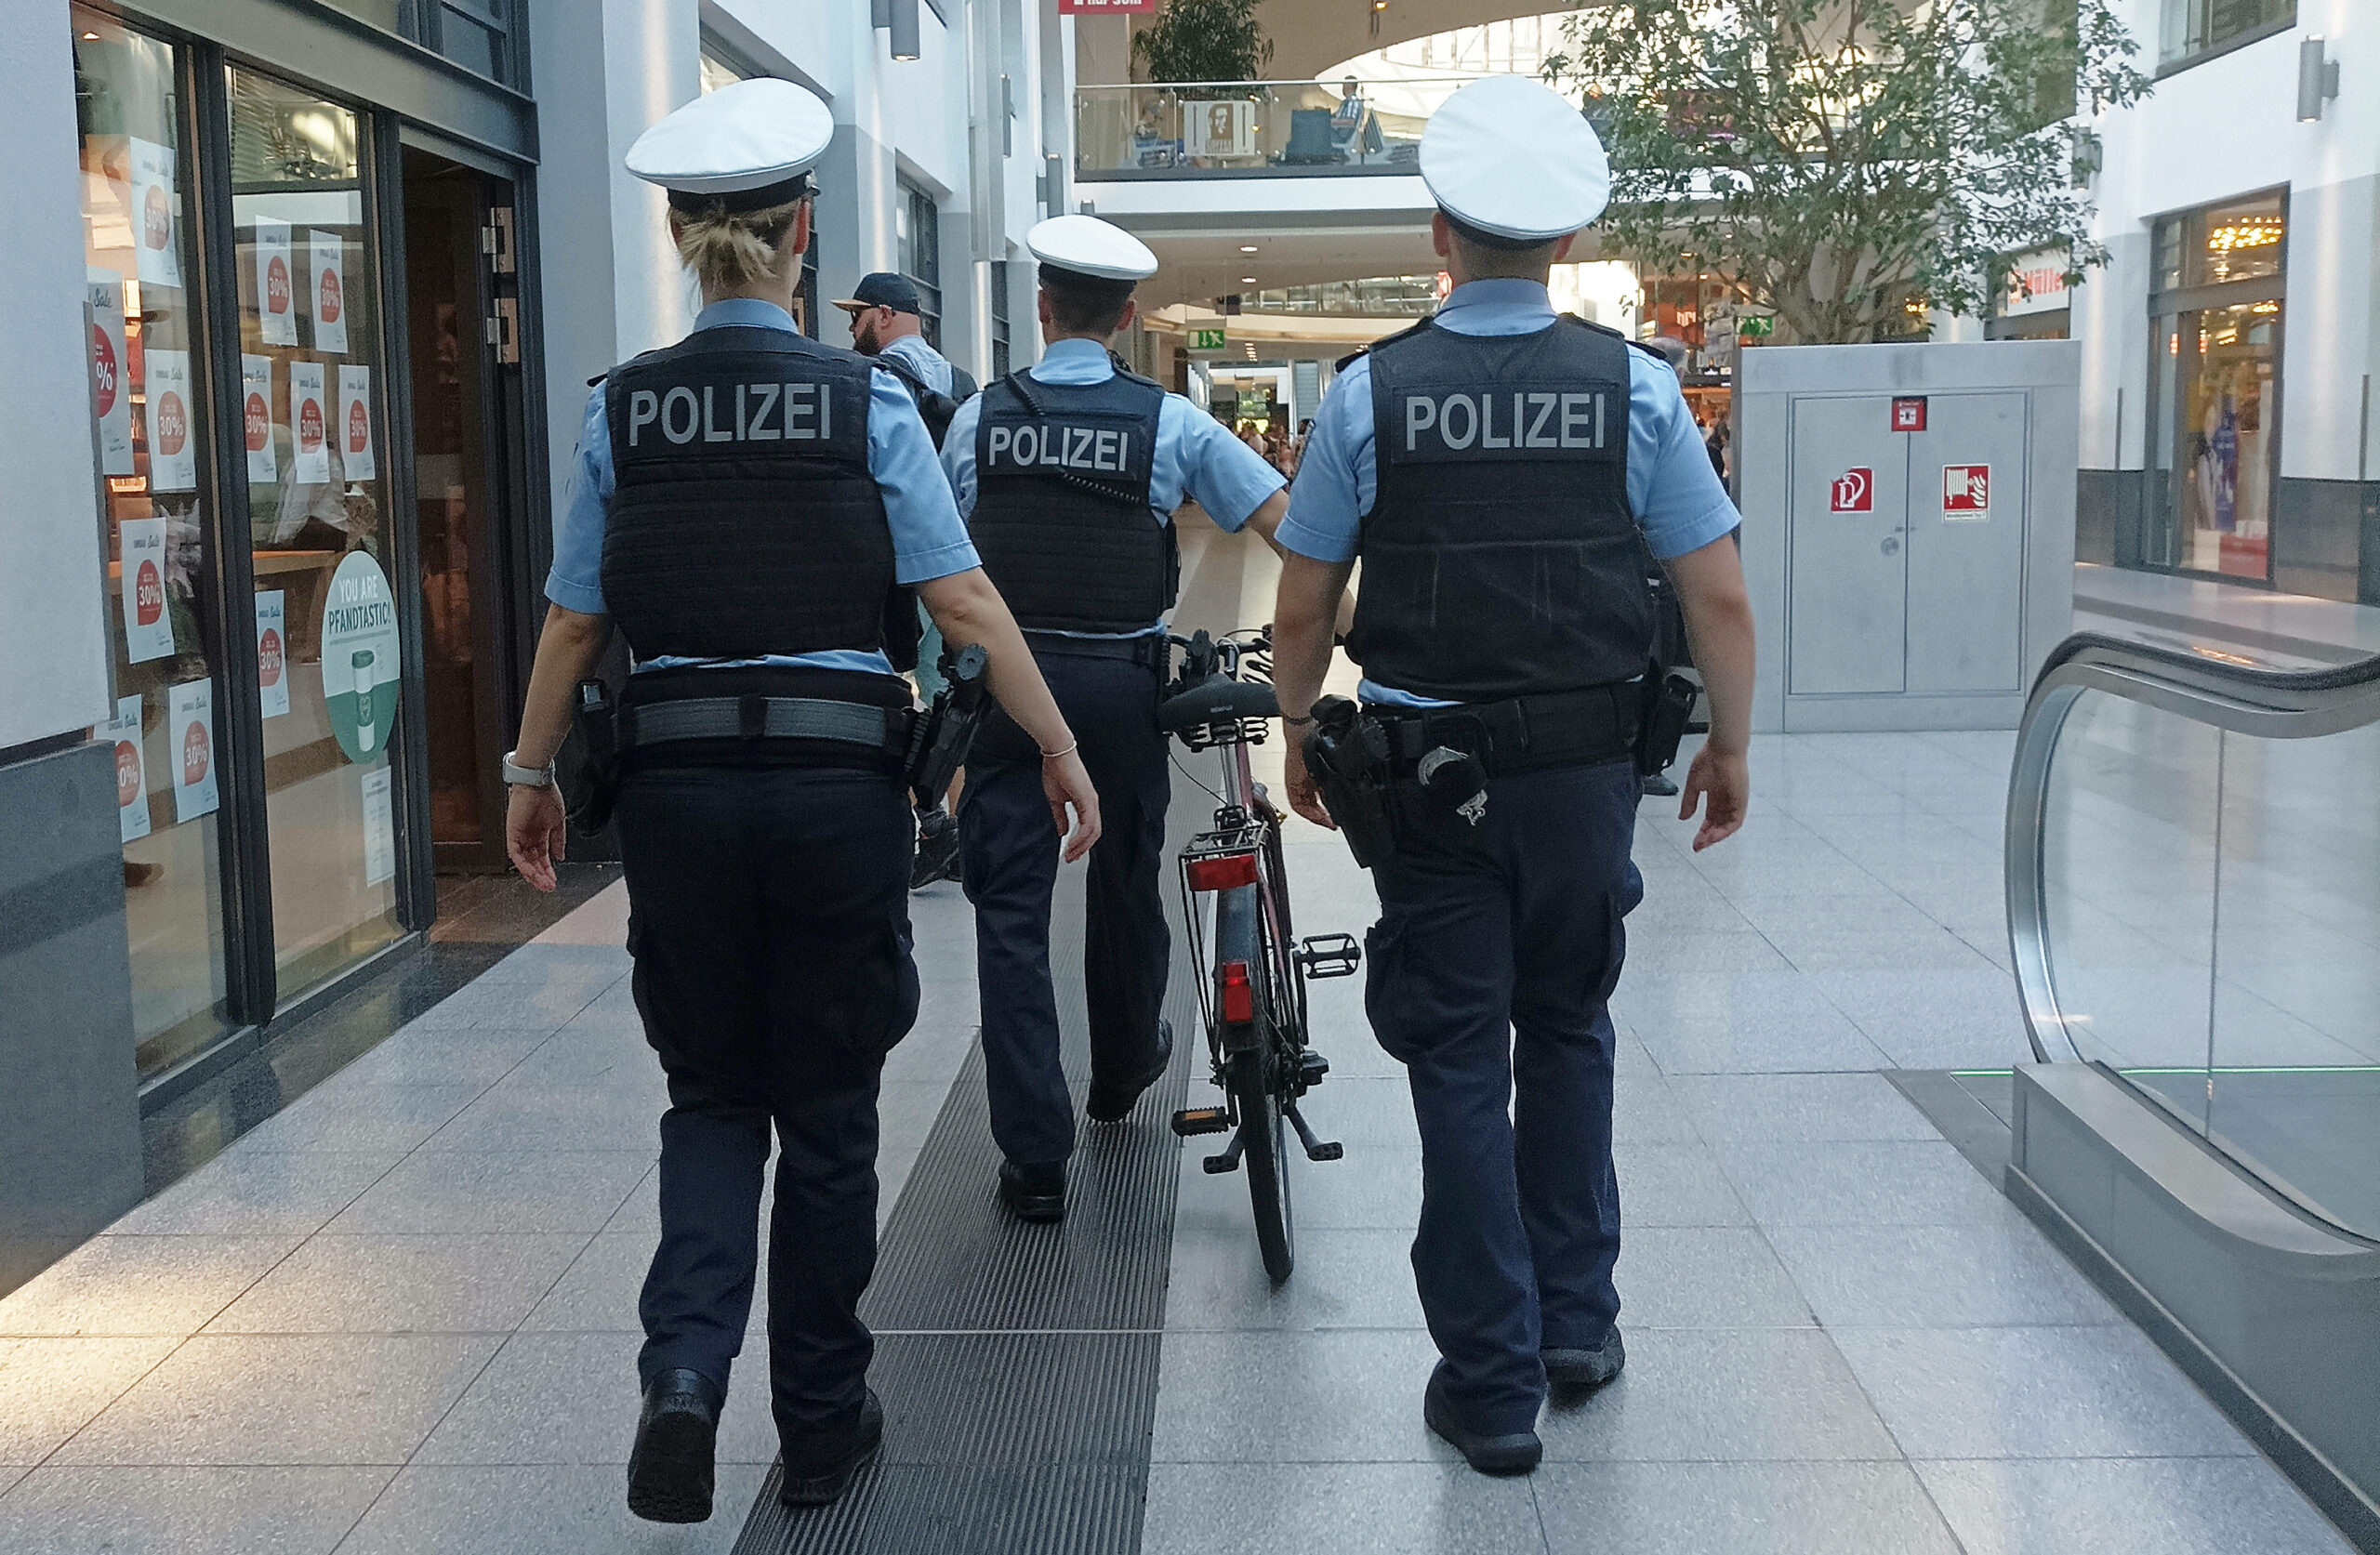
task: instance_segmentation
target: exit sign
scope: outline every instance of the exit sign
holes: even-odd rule
[[[1223,326],[1210,327],[1197,327],[1193,329],[1192,349],[1196,350],[1222,350],[1227,348],[1226,328]]]
[[[1743,315],[1738,321],[1738,334],[1744,337],[1766,337],[1774,335],[1775,321],[1773,316],[1760,315]]]

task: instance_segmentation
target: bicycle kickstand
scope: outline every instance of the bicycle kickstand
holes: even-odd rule
[[[1338,1161],[1343,1157],[1343,1145],[1339,1141],[1319,1141],[1293,1101],[1284,1108],[1285,1114],[1295,1128],[1310,1162]]]
[[[1245,1147],[1245,1134],[1235,1129],[1225,1148],[1219,1153],[1202,1158],[1203,1170],[1210,1175],[1219,1175],[1236,1171]]]

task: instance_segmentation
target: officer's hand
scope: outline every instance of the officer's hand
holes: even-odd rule
[[[1692,846],[1697,852],[1734,836],[1743,823],[1749,799],[1750,784],[1747,759],[1744,752],[1720,753],[1706,744],[1693,759],[1681,789],[1680,820],[1693,819],[1699,803],[1708,797],[1704,817]]]
[[[1055,827],[1065,839],[1062,857],[1069,863],[1084,856],[1098,840],[1102,830],[1097,794],[1078,752],[1070,749],[1059,757],[1043,758],[1042,780]],[[1068,806],[1073,810],[1072,828],[1069,832]]]
[[[567,831],[566,818],[558,789],[550,784],[541,787],[510,786],[507,820],[508,854],[520,875],[536,889],[549,893],[556,889],[554,863],[564,858]]]
[[[1318,786],[1304,760],[1302,740],[1293,729],[1284,746],[1284,771],[1285,784],[1291,808],[1301,816],[1330,831],[1338,829],[1322,798]]]

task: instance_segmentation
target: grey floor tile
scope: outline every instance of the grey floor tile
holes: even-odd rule
[[[1650,1074],[1621,1074],[1617,1081],[1612,1128],[1616,1145],[1699,1144],[1700,1135],[1665,1077]]]
[[[1539,1425],[1549,1461],[1754,1461],[1886,1459],[1898,1456],[1893,1441],[1826,1333],[1814,1329],[1686,1330],[1630,1328],[1626,1333],[1627,1366],[1620,1377],[1576,1406],[1550,1407]]]
[[[2073,1460],[2068,1462],[1919,1462],[1915,1468],[1970,1555],[2347,1555],[2349,1545],[2269,1463],[2260,1458],[2191,1459]]]
[[[497,1338],[478,1336],[202,1336],[189,1341],[62,1447],[51,1461],[62,1464],[148,1464],[279,1466],[403,1463],[497,1350]]]
[[[338,1075],[243,1137],[238,1147],[243,1152],[337,1152],[380,1153],[411,1151],[476,1100],[486,1087],[477,1082],[425,1086],[351,1082]]]
[[[0,1340],[0,1465],[35,1465],[171,1353],[179,1341],[170,1337],[124,1338],[108,1337]]]
[[[4,1497],[10,1489],[24,1479],[32,1470],[29,1467],[0,1465],[0,1497]]]
[[[1871,1071],[1889,1066],[1885,1056],[1798,973],[1788,971],[1746,976],[1623,981],[1614,1004],[1666,1074]]]
[[[493,1084],[529,1056],[549,1037],[547,1028],[494,1026],[444,1028],[408,1026],[356,1059],[340,1074],[381,1085]]]
[[[886,1082],[880,1087],[879,1102],[879,1149],[905,1144],[913,1148],[924,1140],[939,1114],[950,1091],[950,1082],[918,1081]]]
[[[659,1231],[657,1164],[639,1180],[602,1229],[604,1234],[635,1233],[656,1238]]]
[[[657,1155],[659,1119],[667,1102],[659,1093],[637,1088],[655,1083],[530,1076],[517,1073],[486,1091],[424,1142],[429,1151],[562,1151],[642,1152]]]
[[[1152,1454],[1157,1463],[1452,1463],[1460,1460],[1421,1424],[1421,1392],[1437,1355],[1426,1332],[1324,1331],[1299,1333],[1170,1333],[1165,1336]]]
[[[1834,1331],[1837,1343],[1908,1456],[1926,1458],[2023,1458],[2251,1456],[2256,1449],[2140,1331],[2128,1325],[1932,1330],[1844,1328]]]
[[[1419,1328],[1424,1327],[1409,1258],[1411,1229],[1297,1228],[1297,1273],[1285,1285],[1274,1287],[1263,1271],[1244,1189],[1234,1203],[1207,1203],[1196,1213],[1177,1213],[1165,1324],[1170,1332],[1252,1329]],[[1239,1188],[1238,1176],[1218,1179]]]
[[[1672,1229],[1624,1230],[1616,1278],[1622,1304],[1622,1323],[1630,1327],[1787,1327],[1811,1324],[1811,1311],[1760,1232],[1724,1228]]]
[[[1707,1150],[1699,1144],[1615,1143],[1613,1153],[1620,1196],[1622,1223],[1629,1228],[1744,1226],[1752,1223],[1744,1206]]]
[[[402,1472],[338,1549],[338,1555],[446,1555],[458,1551],[529,1555],[716,1555],[733,1548],[765,1472],[760,1467],[722,1465],[717,1475],[713,1515],[707,1522],[679,1526],[640,1522],[626,1511],[623,1471],[615,1465],[515,1467],[416,1466]]]
[[[1534,1479],[1549,1547],[1555,1551],[1605,1551],[1612,1555],[1958,1555],[1958,1546],[1908,1466],[1894,1462],[1789,1464],[1654,1463],[1547,1466]]]
[[[0,1500],[0,1549],[53,1555],[328,1555],[392,1478],[394,1468],[48,1468],[34,1471]]]
[[[1766,1233],[1821,1322],[1829,1326],[1945,1327],[2105,1324],[2119,1321],[2115,1310],[2030,1225],[2018,1220],[1995,1224],[1917,1227],[1774,1226]]]
[[[1764,1226],[1788,1224],[1889,1226],[2001,1223],[2018,1218],[2014,1206],[1953,1146],[1939,1140],[1792,1142],[1778,1140],[1736,1141],[1715,1147],[1718,1159],[1756,1219]]]
[[[416,1152],[352,1204],[325,1228],[333,1234],[536,1232],[596,1233],[619,1208],[654,1163],[650,1153],[481,1152]]]
[[[1649,977],[1702,978],[1791,971],[1791,965],[1765,937],[1747,928],[1742,931],[1689,931],[1656,929],[1630,935],[1626,961],[1630,973]]]
[[[303,1235],[315,1232],[386,1175],[402,1157],[399,1152],[253,1152],[234,1147],[119,1219],[111,1230],[125,1234]]]
[[[0,1335],[186,1335],[201,1328],[298,1246],[300,1236],[139,1236],[107,1234],[93,1239],[0,1301]]]
[[[641,1332],[636,1303],[657,1244],[657,1232],[632,1231],[622,1232],[609,1232],[593,1239],[519,1326],[524,1331]]]
[[[1799,970],[1812,973],[1840,969],[1910,969],[1985,970],[1990,964],[1974,947],[1945,928],[1932,924],[1920,929],[1879,931],[1825,927],[1778,931],[1770,936],[1778,950]]]
[[[1673,1078],[1670,1087],[1691,1114],[1702,1136],[1711,1141],[1743,1140],[1805,1141],[1884,1140],[1932,1140],[1940,1138],[1929,1121],[1887,1081],[1876,1074],[1812,1074],[1687,1075]]]
[[[319,1235],[306,1244],[208,1325],[210,1334],[498,1333],[511,1330],[537,1305],[590,1240],[585,1234],[459,1233],[427,1235]]]
[[[1949,969],[1818,971],[1811,974],[1814,984],[1902,1068],[1980,1067],[2030,1061],[2021,1004],[2013,979],[1994,966],[1961,971]]]
[[[639,1403],[637,1353],[641,1335],[615,1333],[547,1333],[512,1336],[415,1456],[416,1464],[627,1464],[632,1443]],[[718,1462],[766,1466],[778,1455],[778,1441],[770,1411],[765,1346],[747,1351],[732,1379],[717,1445]]]
[[[1140,1550],[1143,1555],[1276,1555],[1285,1550],[1362,1551],[1364,1555],[1520,1555],[1545,1548],[1528,1480],[1481,1477],[1462,1466],[1392,1464],[1276,1465],[1158,1463],[1151,1469]]]

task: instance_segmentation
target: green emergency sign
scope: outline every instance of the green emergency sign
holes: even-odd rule
[[[1226,330],[1224,326],[1194,327],[1192,349],[1196,350],[1220,350],[1227,348]]]
[[[1765,337],[1773,336],[1775,325],[1774,316],[1763,315],[1744,315],[1738,320],[1738,334],[1745,337]]]

